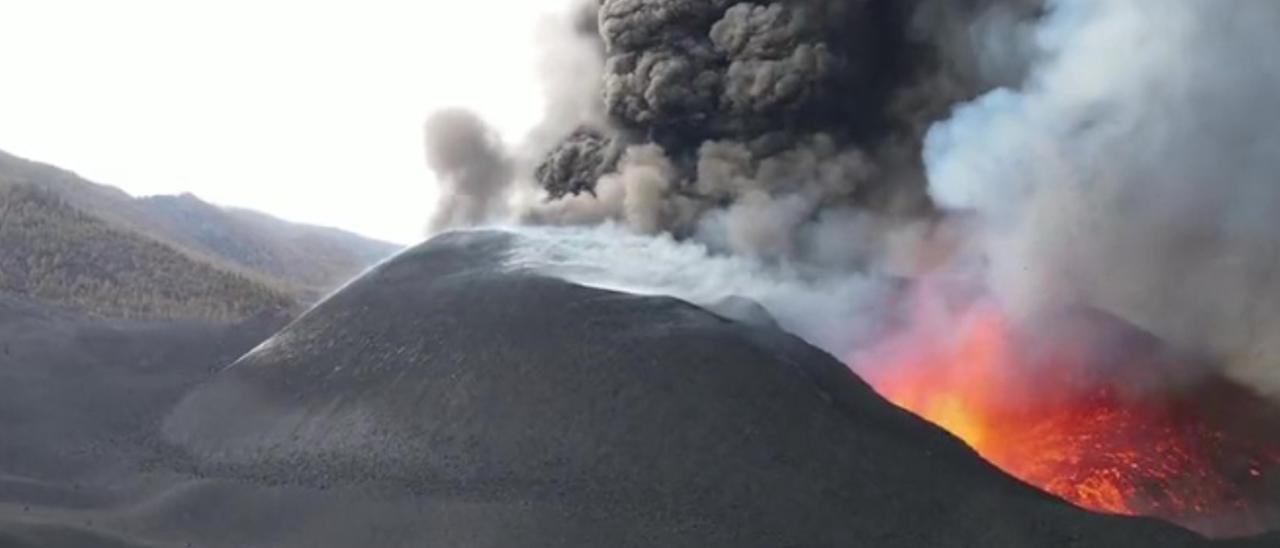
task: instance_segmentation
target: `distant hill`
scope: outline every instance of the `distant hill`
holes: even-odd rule
[[[397,246],[329,228],[290,223],[260,213],[214,206],[192,195],[135,198],[118,189],[90,182],[66,170],[0,153],[0,292],[24,295],[101,314],[134,317],[194,317],[210,319],[234,319],[311,302],[397,250]]]
[[[30,185],[0,185],[0,291],[27,296],[99,314],[132,317],[194,317],[229,320],[291,308],[295,302],[285,291],[192,257],[171,246],[124,229],[72,207],[53,192]]]
[[[399,250],[399,246],[369,239],[337,229],[292,223],[255,211],[217,207],[189,194],[176,196],[156,196],[136,200],[151,220],[160,226],[162,234],[188,249],[226,261],[236,267],[267,277],[296,293],[304,300],[314,300],[360,273],[373,264]]]

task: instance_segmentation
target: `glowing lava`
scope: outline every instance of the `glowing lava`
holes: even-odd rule
[[[1255,533],[1275,518],[1259,514],[1273,510],[1280,473],[1280,445],[1273,441],[1276,424],[1254,425],[1233,411],[1268,404],[1221,378],[1173,388],[1149,381],[1136,382],[1130,373],[1102,363],[1109,354],[1098,350],[1098,339],[1071,335],[1076,341],[1069,345],[1035,343],[1010,324],[996,307],[978,305],[949,322],[923,322],[875,352],[856,359],[873,361],[859,370],[888,399],[957,435],[993,464],[1023,480],[1081,506],[1108,513],[1158,516],[1216,536]],[[1121,354],[1122,366],[1138,372],[1161,368],[1160,358],[1140,353]]]

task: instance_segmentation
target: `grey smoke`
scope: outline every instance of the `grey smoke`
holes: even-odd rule
[[[588,193],[594,194],[597,183],[602,177],[616,169],[622,152],[619,140],[585,126],[577,129],[544,155],[539,165],[535,168],[534,175],[537,180],[545,181],[544,188],[551,199],[559,199],[569,195]]]
[[[847,228],[850,224],[832,224],[826,210],[842,210],[864,186],[875,180],[880,173],[871,158],[858,149],[841,147],[833,138],[819,133],[782,151],[761,157],[747,145],[734,141],[705,142],[697,153],[696,169],[685,178],[665,150],[655,144],[633,145],[622,154],[615,171],[598,178],[592,191],[526,205],[522,221],[529,224],[590,225],[612,220],[643,234],[665,232],[698,239],[717,251],[778,260],[824,261],[822,247],[805,243],[838,238],[814,233],[830,229]],[[847,263],[867,262],[849,255]]]
[[[530,176],[541,187],[521,203],[521,220],[559,224],[590,223],[603,219],[626,223],[621,206],[627,188],[662,189],[630,201],[631,219],[646,219],[637,229],[643,232],[662,231],[703,240],[718,250],[780,260],[834,261],[815,255],[819,243],[841,238],[820,232],[854,225],[830,221],[854,210],[878,227],[913,226],[930,211],[919,150],[926,128],[956,102],[969,99],[1015,71],[1020,52],[1000,57],[972,29],[1021,36],[1036,10],[1025,9],[1033,0],[981,0],[941,10],[935,2],[792,0],[757,2],[669,0],[604,0],[595,5],[600,40],[592,44],[604,67],[597,90],[604,117],[583,120],[572,130],[561,129]],[[650,146],[671,178],[664,184],[629,187],[624,151]],[[840,264],[865,264],[870,259],[841,254]],[[869,249],[897,245],[886,243],[851,247]],[[867,237],[887,236],[888,231],[877,229]],[[640,203],[655,208],[640,216]]]
[[[493,137],[470,139],[475,165],[457,164],[440,173],[449,188],[433,228],[502,221],[505,206],[516,222],[565,225],[618,222],[642,233],[662,232],[703,241],[718,252],[739,253],[764,259],[848,266],[875,263],[874,256],[900,245],[892,227],[917,228],[931,213],[919,151],[926,126],[946,113],[946,106],[977,94],[1002,78],[1012,78],[1022,50],[1007,55],[981,36],[1023,36],[1038,0],[978,0],[963,3],[821,0],[738,2],[728,0],[601,0],[576,3],[567,16],[543,21],[545,120],[521,145],[505,152]],[[849,241],[840,231],[853,227],[867,231],[860,238],[893,239],[834,248],[828,242]],[[471,120],[470,133],[485,134],[478,120]]]
[[[602,176],[596,183],[593,193],[572,195],[560,199],[526,205],[519,220],[526,224],[574,225],[593,225],[608,222],[621,223],[642,234],[654,234],[684,218],[687,214],[683,209],[686,205],[671,196],[672,185],[675,178],[675,169],[661,148],[655,145],[638,145],[628,148],[622,155],[615,172]]]
[[[715,252],[740,254],[770,261],[791,261],[845,268],[873,266],[915,238],[895,235],[925,233],[931,220],[919,151],[925,128],[955,102],[975,95],[995,81],[983,71],[1009,78],[1008,59],[986,62],[988,47],[971,32],[979,27],[1017,33],[1035,13],[1021,8],[1032,0],[978,0],[939,10],[934,2],[787,0],[759,2],[671,0],[605,0],[576,5],[571,17],[545,23],[546,121],[512,154],[493,148],[481,157],[481,173],[493,158],[516,156],[512,214],[518,223],[582,226],[612,221],[644,234],[663,232],[704,242]],[[478,215],[461,215],[448,223],[465,224]]]
[[[536,166],[562,139],[574,140],[576,134],[607,139],[605,107],[601,99],[605,47],[598,28],[597,0],[573,0],[564,12],[546,16],[538,22],[537,30],[539,54],[538,72],[544,104],[541,121],[522,144],[522,154],[531,165]]]
[[[874,181],[879,171],[867,154],[856,148],[841,148],[830,136],[818,134],[790,149],[760,159],[747,146],[734,142],[707,142],[699,150],[697,178],[692,188],[726,206],[709,210],[700,220],[696,232],[698,238],[719,250],[770,259],[817,261],[818,257],[801,243],[807,232],[821,231],[831,227],[821,220],[823,211],[848,203],[861,187]]]
[[[751,58],[733,61],[724,77],[724,89],[720,104],[731,113],[747,115],[797,111],[821,93],[823,84],[835,68],[836,61],[828,48],[821,44],[803,44],[798,46],[787,56],[780,58]]]
[[[962,89],[972,90],[992,86],[1018,86],[1027,76],[1033,63],[1042,53],[1036,39],[1041,14],[1046,10],[1046,0],[971,0],[963,2],[933,1],[921,2],[912,19],[909,31],[918,41],[936,44],[939,54],[936,67],[946,77],[956,80]]]
[[[450,228],[472,226],[501,218],[506,214],[506,201],[513,174],[512,162],[498,134],[474,113],[464,110],[455,109],[442,111],[432,115],[426,123],[425,140],[428,164],[435,174],[440,188],[440,198],[428,229],[433,233]]]
[[[744,3],[735,5],[726,11],[722,19],[711,27],[710,37],[717,49],[734,58],[746,57],[773,58],[787,56],[793,48],[798,36],[802,35],[810,24],[804,14],[778,4],[761,5]]]
[[[778,125],[778,117],[797,114],[816,108],[832,93],[851,52],[830,48],[821,20],[849,10],[832,8],[846,2],[779,2],[760,4],[699,0],[603,0],[600,10],[600,27],[608,55],[604,94],[607,111],[625,125],[667,129],[686,128],[713,138],[758,133]],[[856,33],[858,28],[852,24],[843,31]]]
[[[1280,153],[1280,48],[1280,3],[1245,0],[1056,0],[1035,38],[1044,56],[1020,87],[995,91],[963,107],[929,134],[926,153],[933,196],[945,207],[976,211],[985,235],[977,252],[989,259],[989,285],[1010,308],[1024,314],[1080,303],[1107,310],[1191,351],[1207,352],[1225,362],[1226,372],[1274,395],[1280,395]]]

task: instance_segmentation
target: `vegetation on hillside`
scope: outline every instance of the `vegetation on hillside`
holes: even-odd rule
[[[23,184],[43,190],[73,209],[86,214],[121,232],[132,233],[167,245],[188,256],[286,291],[299,301],[310,302],[340,285],[377,261],[394,253],[400,247],[334,229],[291,223],[251,211],[224,208],[205,202],[190,194],[135,198],[118,189],[88,181],[67,170],[17,157],[0,151],[0,184]]]
[[[394,253],[398,247],[333,229],[290,223],[257,212],[217,207],[189,194],[176,196],[155,196],[137,200],[151,218],[161,225],[161,232],[184,247],[239,269],[265,277],[290,290],[302,300],[310,300],[337,287],[379,260]]]
[[[71,206],[57,193],[30,184],[0,181],[0,291],[24,295],[105,316],[231,320],[284,311],[295,306],[293,299],[282,291],[235,272],[211,264],[160,241],[114,225]]]

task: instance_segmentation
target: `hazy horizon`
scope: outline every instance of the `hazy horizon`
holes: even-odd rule
[[[6,85],[0,89],[0,150],[67,169],[95,182],[117,187],[137,196],[190,193],[217,205],[258,210],[290,221],[334,227],[405,245],[422,239],[436,191],[422,151],[422,124],[431,111],[456,105],[484,111],[507,140],[517,140],[537,121],[541,108],[536,72],[536,24],[563,3],[559,0],[512,3],[503,7],[503,17],[491,17],[491,6],[463,3],[354,2],[173,2],[130,0],[105,5],[85,0],[0,1],[6,16],[0,27],[0,63],[6,65]]]

